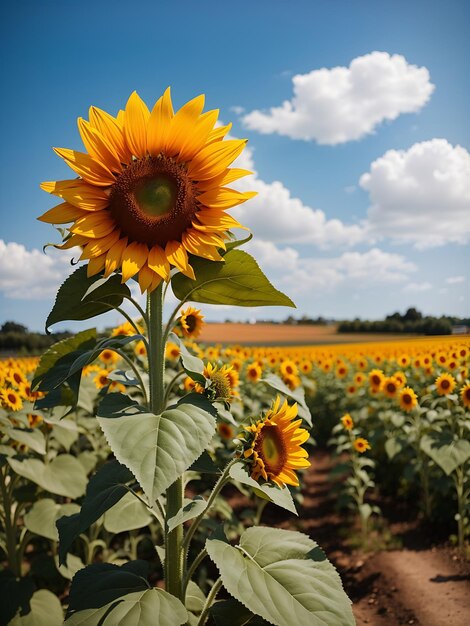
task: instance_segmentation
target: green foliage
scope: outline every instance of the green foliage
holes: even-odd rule
[[[242,306],[286,306],[295,307],[294,303],[285,295],[273,287],[261,270],[253,257],[240,250],[231,250],[224,255],[224,262],[213,262],[194,256],[191,261],[197,280],[192,280],[179,273],[172,278],[172,286],[175,296],[182,301],[190,301],[214,304],[222,304]]]
[[[47,492],[58,495],[73,498],[78,498],[84,494],[87,483],[87,479],[85,471],[80,463],[74,456],[67,454],[61,454],[53,459],[47,464],[38,459],[31,458],[22,460],[9,457],[8,462],[12,469],[19,475],[37,484]]]
[[[281,488],[270,483],[260,483],[251,478],[247,471],[244,463],[240,462],[234,464],[230,469],[230,475],[232,479],[250,487],[255,493],[259,497],[266,499],[280,507],[285,509],[297,516],[297,511],[291,494],[287,486]]]
[[[53,308],[46,321],[46,331],[54,324],[62,321],[77,320],[85,320],[94,317],[121,305],[125,297],[130,297],[130,290],[126,284],[121,284],[120,275],[114,274],[105,280],[99,276],[87,277],[87,266],[80,267],[67,278],[59,289]]]
[[[17,615],[9,622],[8,626],[61,626],[63,622],[63,613],[60,601],[56,595],[45,589],[40,589],[33,594],[30,603],[30,612],[23,615]]]
[[[207,552],[218,568],[224,585],[228,592],[251,611],[278,626],[290,626],[294,623],[300,626],[346,626],[355,624],[350,602],[343,590],[340,579],[335,569],[322,554],[317,551],[317,544],[306,536],[297,532],[261,527],[253,527],[246,530],[235,547],[217,539],[208,539],[206,543]]]
[[[305,401],[305,393],[302,387],[292,390],[276,375],[272,374],[268,374],[264,378],[260,379],[260,382],[264,382],[277,391],[281,392],[285,396],[297,402],[298,406],[298,415],[304,419],[312,427],[312,419],[310,411]]]

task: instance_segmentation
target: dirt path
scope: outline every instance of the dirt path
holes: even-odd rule
[[[369,556],[350,550],[343,540],[345,520],[336,513],[334,507],[335,499],[328,477],[331,466],[331,460],[328,454],[319,452],[315,456],[311,470],[305,476],[305,490],[304,511],[298,525],[299,529],[310,534],[325,550],[328,556],[336,565],[341,573],[345,588],[352,600],[357,626],[397,626],[407,624],[426,626],[465,626],[470,623],[470,564],[453,561],[449,549],[439,548],[418,551],[405,549],[379,553]]]

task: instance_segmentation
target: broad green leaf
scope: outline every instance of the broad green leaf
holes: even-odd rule
[[[126,594],[119,599],[109,603],[101,608],[78,611],[64,622],[64,626],[171,626],[179,626],[186,623],[188,619],[188,614],[182,603],[175,597],[160,588],[153,588],[147,590]]]
[[[85,492],[87,482],[87,478],[84,470],[82,466],[76,458],[67,454],[61,454],[54,458],[50,463],[46,464],[37,459],[27,459],[23,461],[10,458],[8,461],[13,470],[19,475],[30,480],[41,487],[46,491],[55,494],[74,499],[81,497]]]
[[[122,303],[124,298],[130,296],[130,290],[126,284],[121,284],[120,276],[113,274],[107,280],[96,276],[88,278],[86,265],[79,268],[66,279],[59,289],[53,308],[46,321],[46,332],[49,327],[57,322],[73,320],[86,320],[108,311]]]
[[[68,372],[68,377],[82,370],[87,365],[92,363],[100,354],[103,350],[110,349],[120,348],[132,342],[140,340],[144,337],[140,335],[124,336],[118,336],[109,338],[105,338],[99,341],[92,347],[90,349],[77,354],[76,358],[71,365]]]
[[[143,528],[149,525],[153,517],[150,513],[147,507],[130,492],[127,492],[116,504],[105,512],[103,523],[105,529],[109,532],[116,534],[122,532]]]
[[[137,479],[150,502],[154,502],[202,453],[212,438],[215,428],[214,412],[210,403],[201,396],[195,398],[191,394],[173,407],[166,410],[160,415],[145,413],[112,418],[103,417],[99,414],[98,421],[110,446],[119,462],[129,468]]]
[[[220,472],[218,468],[208,453],[205,450],[200,457],[187,469],[190,471],[201,473],[219,474]]]
[[[253,238],[253,234],[251,233],[250,232],[249,236],[243,239],[239,240],[233,240],[226,243],[226,251],[229,251],[239,247],[247,243]],[[222,255],[225,255],[227,253],[222,252]]]
[[[182,507],[175,516],[171,517],[167,522],[169,531],[171,531],[179,525],[196,517],[207,508],[207,501],[201,496],[196,496],[192,499],[187,499]]]
[[[223,304],[241,306],[284,306],[295,307],[294,303],[285,295],[273,287],[262,271],[253,257],[240,250],[229,250],[224,257],[224,262],[215,262],[192,256],[191,262],[196,276],[196,280],[190,279],[179,273],[174,276],[171,281],[174,294],[181,301],[191,301],[212,304]]]
[[[41,455],[46,454],[46,444],[44,434],[38,429],[30,429],[10,428],[5,430],[5,434],[9,436],[13,440],[26,445],[34,451]]]
[[[96,329],[89,329],[78,333],[72,337],[62,340],[54,344],[44,352],[40,359],[32,384],[33,389],[37,385],[39,381],[43,379],[46,374],[59,360],[73,352],[81,349],[85,349],[90,345],[96,343]]]
[[[126,485],[135,480],[133,474],[125,467],[116,461],[110,461],[102,466],[91,478],[86,489],[86,494],[79,513],[57,519],[57,526],[60,538],[58,551],[61,565],[66,563],[67,554],[76,538],[85,531],[122,498],[128,491]]]
[[[305,401],[305,394],[302,387],[292,390],[277,376],[273,374],[269,374],[264,378],[260,379],[260,382],[264,382],[274,389],[281,392],[284,395],[298,403],[298,415],[304,419],[312,427],[312,420],[310,411]]]
[[[72,580],[76,573],[85,567],[85,565],[80,558],[72,554],[68,554],[67,565],[60,565],[58,556],[54,556],[54,561],[59,572],[63,577],[69,580]]]
[[[121,417],[125,415],[132,415],[140,412],[141,413],[145,412],[145,408],[140,406],[137,402],[125,394],[115,392],[117,393],[110,393],[106,394],[100,403],[98,410],[98,414],[102,417],[107,418],[112,418]]]
[[[52,427],[52,430],[50,436],[54,439],[64,448],[69,451],[71,447],[79,437],[79,428],[75,421],[65,418],[61,420],[51,419],[46,418],[45,422]]]
[[[204,368],[204,362],[199,358],[191,354],[186,347],[183,341],[175,334],[171,333],[168,340],[179,346],[182,366],[188,376],[192,378],[193,380],[203,384],[205,383],[205,378],[203,374]]]
[[[217,539],[207,539],[206,546],[209,555],[219,569],[223,584],[229,593],[255,614],[278,626],[354,626],[355,622],[349,600],[342,587],[341,581],[335,569],[318,548],[317,544],[305,535],[297,532],[261,527],[252,527],[242,534],[239,545],[234,547]]]
[[[45,589],[40,589],[34,593],[30,601],[31,611],[25,615],[17,615],[9,622],[8,626],[61,626],[63,623],[63,612],[61,604],[56,595]]]
[[[421,440],[420,447],[448,476],[458,467],[466,463],[470,458],[470,441],[462,439],[454,439],[452,433],[446,432],[441,433],[435,432],[430,435],[425,435]]]
[[[230,470],[230,476],[235,480],[252,488],[258,496],[262,497],[291,512],[298,515],[292,496],[287,486],[280,488],[278,486],[267,483],[261,484],[251,478],[245,467],[243,462],[233,464]]]
[[[53,499],[45,498],[35,502],[32,507],[24,517],[24,522],[27,529],[33,533],[57,542],[59,538],[56,523],[57,519],[65,515],[71,515],[76,513],[81,509],[78,505],[73,503],[67,504],[57,504]]]
[[[233,598],[229,598],[231,599],[218,601],[211,607],[210,614],[215,622],[215,626],[269,626],[270,622],[267,622],[262,618],[254,614],[239,602]]]
[[[187,587],[185,601],[185,605],[188,610],[195,614],[200,614],[203,610],[206,599],[205,595],[200,588],[194,581],[190,580]]]

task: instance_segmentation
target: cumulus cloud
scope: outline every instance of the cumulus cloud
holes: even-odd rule
[[[451,243],[463,244],[470,240],[470,154],[466,149],[458,145],[454,147],[446,139],[434,139],[417,143],[407,150],[390,150],[371,164],[370,171],[360,178],[360,186],[369,192],[371,204],[367,219],[369,236],[388,237],[399,243],[412,243],[419,249]]]
[[[57,255],[51,252],[47,255],[36,249],[28,250],[24,245],[14,242],[6,243],[0,239],[0,265],[2,269],[0,277],[0,289],[8,299],[41,299],[53,296],[62,282],[71,272],[70,259],[80,256],[80,250],[74,249],[63,251]]]
[[[255,240],[247,244],[247,249],[259,262],[261,266],[277,285],[286,289],[290,294],[305,293],[312,289],[328,292],[334,291],[336,287],[345,284],[349,285],[354,284],[359,287],[364,287],[388,284],[399,284],[409,279],[410,274],[417,270],[415,264],[408,261],[402,255],[386,252],[377,248],[373,248],[365,252],[346,252],[341,255],[325,258],[301,257],[295,249],[289,247],[281,248],[270,242]]]
[[[376,51],[352,60],[349,67],[322,68],[303,75],[299,74],[293,77],[293,98],[284,102],[281,106],[273,107],[266,111],[255,110],[243,116],[242,121],[247,128],[266,134],[277,133],[295,139],[308,141],[313,140],[321,144],[333,145],[359,139],[372,132],[383,121],[396,119],[400,114],[418,112],[428,101],[434,89],[427,68],[410,64],[402,55]]]
[[[293,197],[288,189],[279,180],[268,183],[259,178],[253,162],[253,151],[247,147],[237,161],[235,166],[249,169],[255,174],[232,185],[240,190],[250,190],[255,191],[259,194],[247,203],[235,208],[232,213],[240,222],[252,230],[256,237],[275,242],[290,243],[310,243],[324,249],[336,246],[352,246],[363,241],[366,235],[364,226],[359,224],[348,225],[337,219],[328,219],[322,210],[309,207],[298,198]]]
[[[446,283],[449,284],[453,285],[454,284],[459,284],[465,282],[465,277],[463,276],[452,276],[454,277],[449,277],[446,279]]]

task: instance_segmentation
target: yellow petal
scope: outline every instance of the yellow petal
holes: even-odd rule
[[[221,187],[221,188],[210,190],[198,196],[198,201],[206,207],[225,210],[245,202],[251,198],[257,195],[257,192],[241,192],[225,187]]]
[[[194,280],[195,278],[193,268],[189,264],[187,253],[182,244],[176,241],[171,241],[166,244],[165,253],[168,261],[186,276]]]
[[[126,282],[139,271],[147,260],[148,256],[148,248],[146,244],[131,242],[126,248],[122,256],[122,283]]]
[[[241,228],[247,230],[249,229],[243,226],[234,218],[228,214],[222,211],[216,211],[212,209],[203,210],[205,209],[199,211],[196,215],[200,225],[194,222],[193,225],[197,230],[228,230],[231,228]]]
[[[115,152],[112,146],[109,145],[104,136],[91,126],[90,123],[82,118],[78,118],[78,127],[82,140],[87,151],[92,158],[106,167],[112,172],[120,172],[122,168],[120,161]]]
[[[187,161],[194,157],[203,147],[212,128],[217,120],[219,112],[217,109],[212,111],[209,111],[202,115],[192,129],[188,127],[188,131],[180,149],[178,157],[180,161]]]
[[[96,257],[108,252],[112,246],[116,243],[120,236],[118,230],[113,230],[110,234],[100,239],[94,239],[87,244],[82,253],[80,259],[88,259]]]
[[[223,261],[223,257],[221,257],[217,250],[213,245],[209,245],[203,242],[197,237],[187,233],[183,233],[182,242],[186,250],[192,254],[215,261]]]
[[[63,244],[54,246],[55,248],[64,250],[72,248],[78,246],[82,246],[89,242],[89,238],[85,237],[81,235],[74,235],[74,234],[66,240]]]
[[[131,153],[127,146],[124,135],[122,126],[122,122],[120,123],[108,113],[96,107],[90,107],[89,114],[90,124],[105,137],[111,147],[112,146],[121,163],[129,163],[131,159]]]
[[[135,157],[144,157],[147,153],[147,129],[150,113],[146,105],[138,95],[135,90],[129,98],[126,105],[124,123],[124,132],[128,148]]]
[[[104,267],[105,262],[106,254],[97,257],[90,260],[87,267],[87,276],[90,277],[100,272]]]
[[[147,133],[147,149],[150,155],[157,156],[163,149],[166,144],[170,126],[170,122],[174,115],[171,99],[170,88],[168,87],[161,98],[156,102],[153,108],[149,119]]]
[[[203,191],[207,191],[221,187],[226,186],[239,179],[248,175],[254,174],[251,171],[239,168],[228,168],[223,172],[216,177],[203,181],[199,182],[197,186],[199,190]]]
[[[221,141],[230,131],[232,127],[231,122],[227,125],[218,127],[213,130],[209,135],[207,142],[207,144]]]
[[[150,286],[148,290],[150,292],[154,291],[160,284],[162,280],[162,278],[158,275],[154,273],[154,277]]]
[[[107,277],[112,273],[119,267],[121,266],[122,257],[123,253],[126,248],[128,240],[126,236],[125,238],[118,240],[109,250],[106,256],[105,267],[105,272],[104,276]]]
[[[155,274],[145,263],[141,268],[138,275],[138,280],[141,291],[142,294],[149,289],[153,281]]]
[[[169,156],[174,156],[178,154],[183,146],[194,131],[195,126],[204,106],[205,96],[201,95],[188,102],[179,109],[174,116],[171,121],[169,132],[165,148],[165,153]]]
[[[215,177],[223,172],[239,155],[245,147],[247,140],[230,140],[222,142],[217,142],[209,145],[202,149],[188,165],[188,172],[191,177],[196,180],[204,180]]]
[[[110,216],[108,212],[102,211],[90,213],[78,220],[70,229],[71,232],[95,239],[101,238],[109,234],[112,230],[116,229],[116,225]]]
[[[109,204],[109,194],[103,189],[90,184],[80,179],[73,180],[69,180],[48,182],[44,182],[40,185],[43,190],[62,198],[71,204],[86,211],[94,211],[106,208]]]
[[[88,154],[63,148],[54,148],[54,150],[60,157],[64,159],[71,168],[74,171],[85,180],[94,185],[101,186],[110,186],[116,181],[109,169],[92,159]]]
[[[86,212],[76,208],[76,207],[66,202],[64,202],[49,210],[37,219],[40,221],[53,224],[63,224],[71,222],[87,214]]]
[[[148,265],[151,270],[156,273],[162,278],[167,281],[169,278],[170,272],[170,268],[168,260],[163,249],[159,246],[154,246],[150,251],[148,257]]]

